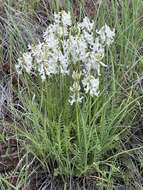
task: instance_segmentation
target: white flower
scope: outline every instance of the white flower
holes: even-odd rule
[[[86,52],[88,48],[88,45],[85,40],[83,36],[83,35],[79,36],[70,36],[70,38],[67,42],[68,44],[68,51],[71,56],[71,58],[73,62],[73,64],[75,64],[80,61],[84,61],[83,60],[85,57]]]
[[[74,71],[72,75],[73,80],[74,78],[74,82],[72,86],[71,88],[70,86],[70,90],[72,95],[70,97],[69,102],[72,106],[73,104],[74,103],[81,103],[83,98],[83,96],[81,96],[80,89],[81,91],[80,82],[79,84],[81,76],[81,72],[78,73],[77,71]]]
[[[71,26],[72,22],[71,20],[71,16],[70,12],[66,13],[65,11],[62,11],[62,16],[61,20],[62,18],[62,23],[64,27],[69,26]]]
[[[28,53],[24,53],[22,57],[23,58],[24,66],[25,69],[27,73],[30,73],[32,68],[32,61],[33,59],[30,52],[26,52]]]
[[[97,39],[96,37],[93,43],[91,43],[90,47],[93,52],[96,53],[100,53],[104,54],[104,48],[102,44],[101,45],[100,40],[98,36]]]
[[[84,89],[84,90],[86,94],[89,93],[91,97],[92,96],[93,97],[94,96],[98,96],[99,94],[99,90],[98,92],[99,88],[99,78],[95,78],[91,75],[90,75],[86,77],[82,80],[82,82]]]
[[[67,56],[62,54],[62,52],[59,52],[59,56],[58,57],[60,63],[59,67],[60,65],[60,73],[64,75],[65,74],[69,74],[68,65],[69,67],[68,62],[68,57]]]
[[[70,87],[70,91],[73,92],[78,93],[79,92],[81,88],[79,84],[80,83],[74,82],[72,87]]]
[[[57,33],[59,36],[60,37],[64,36],[65,38],[68,34],[68,29],[66,27],[60,26],[58,30],[57,29]]]
[[[59,46],[58,43],[59,43],[57,38],[55,36],[53,32],[52,34],[50,34],[47,36],[46,36],[45,40],[47,44],[49,49],[59,48],[57,47]]]
[[[38,53],[42,51],[42,47],[44,43],[39,42],[36,46],[34,46],[29,44],[28,47],[28,48],[33,56],[36,56],[38,54],[40,54]]]
[[[113,32],[107,24],[104,25],[106,26],[103,26],[98,32],[97,30],[97,34],[101,35],[100,36],[100,38],[103,44],[104,42],[106,46],[107,43],[108,46],[111,45],[114,39],[115,33],[115,29],[113,29]]]
[[[91,34],[88,32],[84,30],[83,33],[85,39],[88,43],[88,44],[92,45],[94,42],[94,38],[93,34]]]
[[[56,35],[58,27],[56,24],[52,24],[50,25],[49,25],[43,35],[43,38],[45,42],[49,42],[50,39],[54,37],[52,36],[56,37]]]
[[[72,77],[75,81],[79,81],[81,77],[81,75],[82,73],[77,71],[73,71],[72,76]]]
[[[39,44],[34,46],[29,45],[29,49],[31,53],[32,57],[34,57],[34,61],[37,63],[41,63],[43,60],[44,55],[42,54],[44,54],[43,47],[44,43],[40,43],[39,41]]]
[[[44,81],[46,80],[45,70],[44,69],[44,65],[42,63],[39,68],[39,73],[43,82]]]
[[[58,67],[57,64],[57,60],[55,56],[55,58],[53,57],[49,57],[49,58],[44,64],[45,72],[47,76],[55,75],[59,73]]]
[[[68,100],[71,106],[72,105],[75,103],[82,103],[82,101],[84,97],[83,96],[79,97],[81,96],[75,97],[77,96],[73,95],[69,97],[71,98]]]
[[[91,31],[93,28],[94,23],[90,21],[88,17],[85,17],[83,20],[83,22],[79,23],[79,27],[82,29],[87,29],[87,31],[91,32]]]

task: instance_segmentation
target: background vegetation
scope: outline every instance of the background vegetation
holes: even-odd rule
[[[143,65],[142,42],[143,37],[142,18],[143,3],[142,0],[122,0],[124,1],[117,0],[87,1],[59,1],[33,0],[29,2],[29,0],[17,1],[6,0],[1,2],[0,17],[0,39],[1,43],[0,54],[1,70],[0,83],[1,87],[0,104],[1,118],[0,122],[4,129],[9,129],[1,133],[1,141],[4,145],[11,136],[16,140],[18,162],[10,173],[3,172],[0,178],[1,189],[41,189],[104,189],[108,190],[117,189],[120,187],[125,188],[141,190],[143,187],[142,164],[143,156],[142,130],[143,124],[142,111],[143,89],[142,82]],[[26,75],[21,78],[17,77],[14,66],[17,62],[20,53],[25,51],[29,43],[36,43],[52,18],[52,12],[62,10],[71,11],[74,19],[81,20],[84,15],[89,16],[95,20],[97,26],[100,27],[106,23],[116,30],[116,36],[115,41],[111,48],[106,50],[105,60],[103,61],[109,66],[102,69],[101,88],[102,90],[99,97],[94,99],[87,98],[82,106],[70,107],[65,100],[67,96],[66,91],[66,83],[61,80],[56,79],[47,84],[43,84],[39,79],[30,78]],[[6,151],[7,158],[11,156],[10,152]],[[59,92],[58,85],[61,89]]]

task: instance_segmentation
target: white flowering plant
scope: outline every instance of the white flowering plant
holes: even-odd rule
[[[97,130],[94,126],[100,116],[96,116],[100,106],[103,110],[100,100],[98,106],[95,102],[100,98],[99,86],[101,74],[100,67],[107,67],[103,60],[105,52],[105,48],[110,46],[114,40],[115,33],[115,29],[111,30],[110,27],[105,24],[100,30],[96,30],[94,22],[87,17],[83,18],[82,22],[73,22],[70,14],[63,11],[57,14],[55,12],[53,22],[49,24],[43,35],[43,41],[35,45],[32,44],[28,46],[28,51],[22,54],[19,58],[16,67],[17,72],[21,77],[26,74],[26,79],[22,82],[28,84],[28,93],[24,95],[22,90],[22,96],[19,95],[22,106],[26,108],[23,112],[27,115],[24,119],[24,123],[30,132],[24,134],[30,139],[29,149],[33,151],[37,157],[49,164],[50,159],[57,164],[57,168],[53,167],[51,171],[54,175],[79,176],[88,171],[88,167],[86,165],[88,160],[90,164],[90,171],[94,168],[94,161],[93,156],[90,162],[88,156],[94,152],[104,152],[98,143],[94,143],[91,137],[98,139],[98,134]],[[110,139],[106,134],[107,140],[104,141],[106,145]],[[95,96],[95,101],[92,101]]]
[[[87,93],[90,97],[99,96],[99,86],[100,66],[107,67],[102,61],[104,57],[105,46],[110,46],[114,40],[115,33],[115,29],[111,30],[110,27],[105,24],[100,30],[95,30],[95,25],[93,20],[91,20],[87,17],[83,18],[83,22],[76,22],[76,23],[72,21],[71,14],[64,11],[58,13],[54,13],[54,19],[53,23],[49,24],[46,30],[43,35],[43,42],[40,42],[36,45],[29,45],[27,52],[22,54],[22,56],[18,59],[18,63],[16,67],[18,74],[22,74],[22,72],[26,72],[30,75],[39,76],[43,82],[56,76],[63,76],[70,80],[70,85],[69,89],[70,93],[68,102],[72,105],[75,103],[81,103]]]

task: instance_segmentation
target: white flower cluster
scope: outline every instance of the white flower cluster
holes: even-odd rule
[[[71,17],[70,13],[65,13],[67,12],[63,11],[57,14],[54,14],[54,19],[53,23],[48,26],[43,36],[43,41],[36,45],[29,45],[29,51],[25,53],[18,59],[18,63],[16,66],[17,71],[20,75],[24,69],[28,74],[32,73],[40,75],[43,82],[48,77],[52,77],[53,75],[57,75],[61,74],[71,78],[73,81],[73,86],[69,88],[71,95],[69,101],[71,105],[76,102],[81,102],[83,98],[84,93],[88,94],[91,96],[98,96],[99,92],[99,83],[100,69],[100,65],[105,66],[102,62],[104,56],[104,52],[105,46],[110,46],[114,39],[115,34],[115,30],[112,31],[109,26],[105,25],[99,30],[94,30],[95,26],[93,21],[90,21],[88,17],[85,17],[82,22],[73,23]]]

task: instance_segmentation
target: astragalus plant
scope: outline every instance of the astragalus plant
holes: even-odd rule
[[[25,86],[19,89],[19,97],[21,105],[21,109],[17,113],[17,118],[20,122],[19,132],[20,138],[25,139],[27,152],[29,152],[41,161],[42,165],[50,173],[56,176],[58,175],[67,178],[73,176],[93,176],[102,183],[112,184],[113,175],[122,178],[120,166],[117,160],[120,154],[121,142],[121,136],[126,133],[132,121],[128,122],[128,116],[131,112],[135,104],[136,100],[132,99],[132,89],[128,91],[128,96],[122,96],[122,92],[117,84],[114,80],[115,73],[112,67],[112,56],[108,55],[109,60],[111,57],[110,68],[106,62],[105,52],[110,52],[111,44],[114,42],[115,30],[111,30],[109,26],[105,24],[101,29],[97,29],[96,23],[87,17],[83,18],[83,22],[74,22],[70,14],[63,11],[54,15],[53,22],[48,26],[43,36],[43,41],[35,45],[29,45],[27,52],[22,54],[18,61],[16,68],[20,78]],[[111,80],[105,82],[110,86],[110,90],[107,89],[104,81],[105,71],[106,67],[111,69],[110,75]]]

